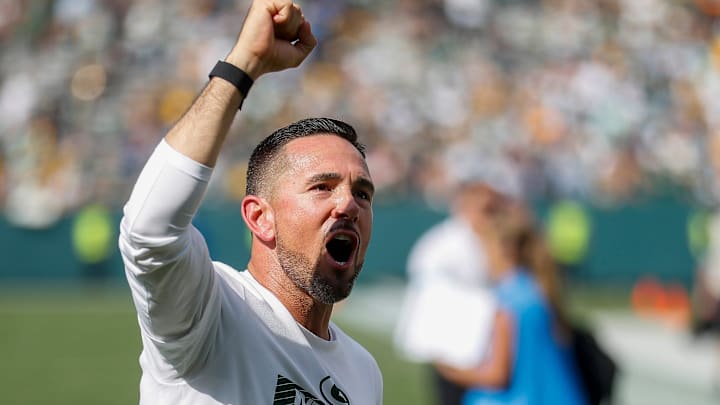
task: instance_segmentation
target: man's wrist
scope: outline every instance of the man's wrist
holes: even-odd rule
[[[218,61],[217,63],[209,74],[210,79],[217,77],[226,81],[233,85],[239,92],[243,98],[243,102],[247,95],[254,82],[254,81],[245,71],[230,63],[222,61]],[[241,101],[239,108],[243,105]]]
[[[248,58],[238,58],[235,54],[235,52],[231,52],[225,59],[224,61],[233,65],[248,74],[253,80],[257,80],[261,76],[262,72],[260,70],[260,64],[258,61],[254,61]]]

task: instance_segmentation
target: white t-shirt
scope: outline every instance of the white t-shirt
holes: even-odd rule
[[[415,243],[408,257],[407,271],[411,282],[432,283],[440,280],[455,284],[484,287],[488,282],[487,260],[481,242],[472,229],[470,225],[458,218],[451,216],[427,230]]]
[[[408,270],[409,282],[401,308],[394,338],[395,346],[407,359],[418,362],[431,362],[438,361],[461,368],[471,367],[480,363],[487,356],[497,304],[487,285],[488,279],[487,259],[481,243],[469,225],[457,218],[449,217],[424,233],[413,246],[408,258]]]
[[[143,346],[140,363],[143,372],[140,388],[140,404],[156,405],[253,404],[382,404],[382,378],[376,362],[366,350],[331,323],[329,342],[300,326],[273,293],[263,287],[246,271],[240,272],[222,263],[211,261],[205,240],[190,223],[204,195],[212,170],[177,152],[163,141],[146,164],[124,209],[119,243],[138,316]]]

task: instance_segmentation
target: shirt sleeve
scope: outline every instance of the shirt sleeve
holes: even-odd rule
[[[196,362],[202,358],[207,346],[201,343],[211,338],[217,327],[220,300],[213,267],[204,238],[191,222],[205,194],[212,169],[196,162],[176,151],[163,140],[156,148],[140,175],[128,201],[124,208],[124,215],[121,221],[119,244],[138,317],[145,351],[150,353],[150,359],[161,359],[154,369],[166,369],[179,374],[187,373]]]

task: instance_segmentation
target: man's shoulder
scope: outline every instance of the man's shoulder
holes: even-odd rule
[[[223,291],[234,293],[231,295],[236,295],[241,298],[245,298],[248,291],[253,292],[253,287],[252,283],[249,279],[247,270],[239,270],[226,263],[217,261],[212,261],[213,267],[219,286]]]
[[[476,261],[481,247],[474,234],[467,224],[457,218],[449,217],[435,225],[421,235],[413,246],[408,256],[408,268],[411,273],[424,273],[424,269],[430,269],[429,271],[434,273],[434,269],[460,266],[467,267],[471,261]]]
[[[469,226],[464,222],[457,218],[451,216],[446,218],[440,222],[433,225],[420,235],[415,245],[416,248],[425,249],[431,246],[448,243],[450,241],[461,240],[465,240],[470,232]]]
[[[223,262],[217,261],[213,261],[212,263],[215,270],[220,273],[234,278],[234,277],[238,276],[243,272],[247,270],[239,270],[228,264]]]
[[[364,361],[368,365],[372,367],[378,367],[377,363],[373,355],[363,346],[352,337],[346,333],[335,323],[331,323],[332,330],[339,346],[350,355],[353,356],[355,361]]]
[[[212,261],[213,269],[218,276],[223,280],[228,281],[232,281],[237,283],[244,284],[242,273],[247,270],[239,270],[226,263],[218,261]]]

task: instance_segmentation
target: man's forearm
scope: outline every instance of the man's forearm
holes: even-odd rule
[[[317,42],[311,31],[310,25],[305,19],[299,6],[288,0],[254,0],[251,6],[236,44],[227,56],[226,61],[245,72],[252,80],[256,80],[263,74],[298,66],[305,59],[315,46]],[[240,104],[245,96],[231,83],[217,77],[212,79],[189,109],[167,135],[165,140],[177,151],[206,166],[214,167],[227,133]]]
[[[230,126],[244,96],[230,83],[218,77],[212,79],[187,111],[169,132],[165,139],[174,149],[197,162],[210,167],[214,167]]]

